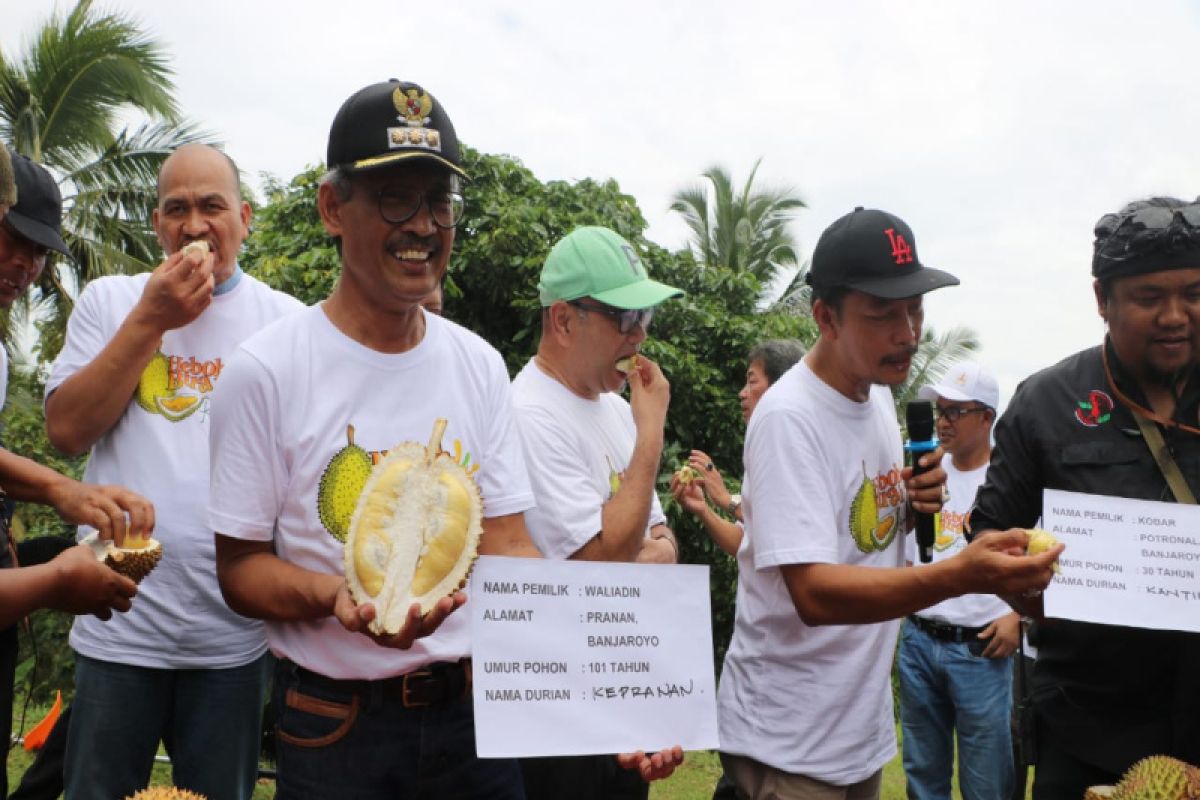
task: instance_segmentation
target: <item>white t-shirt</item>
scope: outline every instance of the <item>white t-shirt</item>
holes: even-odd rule
[[[319,479],[335,455],[348,445],[348,427],[353,426],[353,443],[374,455],[405,441],[427,443],[437,418],[449,420],[441,446],[469,467],[476,466],[486,519],[526,511],[533,501],[511,412],[508,375],[500,355],[480,337],[440,317],[425,313],[426,332],[420,344],[403,354],[384,354],[365,347],[338,331],[318,305],[268,328],[244,343],[227,368],[223,386],[214,408],[211,526],[222,535],[273,544],[278,557],[307,569],[337,575],[344,574],[343,545],[321,525],[318,509]],[[333,616],[300,622],[267,622],[271,650],[313,671],[338,679],[377,679],[401,674],[436,661],[454,661],[470,654],[467,613],[453,613],[434,635],[420,639],[407,652],[381,647],[362,634],[347,632]]]
[[[988,465],[964,472],[954,467],[952,456],[947,453],[941,463],[947,475],[946,485],[950,498],[940,514],[939,530],[933,550],[933,561],[928,565],[919,563],[915,538],[910,538],[907,557],[919,569],[960,553],[967,545],[963,532],[966,517],[974,503],[975,496],[986,475]],[[948,599],[918,612],[918,616],[964,627],[982,627],[1010,613],[1012,609],[994,594],[970,594]]]
[[[224,383],[226,361],[240,342],[272,321],[303,308],[301,303],[245,274],[231,291],[214,297],[210,306],[193,323],[165,334],[159,350],[167,363],[167,397],[194,405],[180,408],[175,422],[161,411],[149,412],[133,399],[115,425],[94,444],[83,478],[88,482],[122,485],[145,496],[155,505],[156,523],[155,536],[163,545],[163,559],[141,584],[132,610],[104,622],[93,616],[76,616],[70,637],[71,647],[86,656],[110,662],[158,668],[222,668],[246,664],[267,650],[262,625],[232,612],[222,599],[216,579],[214,540],[206,516],[209,486],[209,431],[213,388]],[[53,367],[46,388],[47,396],[98,356],[139,300],[150,273],[104,277],[87,284],[69,320],[65,345]],[[80,538],[92,530],[81,525]]]
[[[542,371],[532,358],[512,382],[514,412],[537,505],[526,514],[526,523],[534,543],[547,559],[568,559],[602,530],[602,507],[615,492],[635,447],[636,428],[628,402],[613,392],[602,393],[594,400],[582,398]],[[657,494],[652,494],[646,536],[654,525],[666,523]]]
[[[784,771],[842,786],[864,780],[896,754],[890,676],[899,622],[809,627],[802,622],[788,592],[780,565],[812,563],[848,564],[872,567],[903,567],[906,496],[900,474],[904,456],[891,393],[884,386],[873,387],[867,403],[854,402],[820,380],[802,360],[780,378],[763,396],[749,424],[744,451],[746,474],[742,497],[747,532],[738,553],[739,576],[734,630],[718,692],[721,750],[757,760]],[[858,513],[867,530],[867,553],[855,542],[850,523],[855,497],[874,492],[876,540],[864,510]]]

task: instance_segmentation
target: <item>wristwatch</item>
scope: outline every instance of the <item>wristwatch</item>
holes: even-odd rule
[[[729,514],[736,519],[738,510],[742,504],[742,500],[740,495],[732,495],[729,503],[726,508]]]

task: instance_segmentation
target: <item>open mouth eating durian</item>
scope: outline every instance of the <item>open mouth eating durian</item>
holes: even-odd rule
[[[436,605],[437,601],[464,586],[475,559],[482,530],[482,502],[477,486],[462,466],[440,448],[447,420],[437,419],[428,447],[415,442],[403,442],[373,467],[351,519],[344,549],[345,576],[352,596],[357,604],[369,602],[375,606],[376,617],[369,626],[377,634],[396,634],[403,625],[410,607],[416,602],[424,615]]]

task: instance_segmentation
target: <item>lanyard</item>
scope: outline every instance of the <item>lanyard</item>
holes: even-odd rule
[[[1169,428],[1175,428],[1193,434],[1200,435],[1200,428],[1193,427],[1165,417],[1150,409],[1146,408],[1129,397],[1121,391],[1113,377],[1107,354],[1107,343],[1101,347],[1103,365],[1108,383],[1116,398],[1133,412],[1135,416],[1140,416]]]

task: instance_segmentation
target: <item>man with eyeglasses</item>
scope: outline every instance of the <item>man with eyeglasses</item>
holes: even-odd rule
[[[657,305],[683,292],[650,279],[635,247],[610,229],[588,226],[574,230],[551,248],[539,279],[542,333],[537,352],[513,381],[514,413],[523,443],[537,506],[526,514],[531,536],[545,558],[675,564],[678,550],[655,491],[670,395],[669,383],[656,363],[639,354]],[[643,772],[636,763],[606,755],[521,760],[529,800],[570,797],[582,800],[646,797],[648,790],[646,779],[667,776],[683,756],[678,748],[654,754]],[[630,394],[628,403],[618,394],[628,383]]]
[[[418,84],[389,81],[366,86],[347,99],[333,119],[317,204],[323,225],[337,243],[343,269],[329,298],[247,340],[226,367],[223,389],[213,408],[213,491],[210,509],[222,589],[233,610],[267,621],[268,636],[279,661],[276,676],[278,798],[523,797],[516,761],[476,757],[471,686],[469,619],[453,612],[466,600],[461,592],[443,599],[423,618],[415,605],[398,635],[377,637],[367,629],[376,609],[353,602],[344,579],[345,518],[323,511],[322,485],[339,479],[345,452],[379,456],[402,441],[425,442],[439,417],[448,420],[443,445],[479,467],[474,476],[484,500],[480,554],[537,557],[522,514],[534,504],[511,411],[508,375],[500,354],[475,334],[421,307],[447,268],[463,208],[459,186],[466,177],[454,128],[442,103]],[[354,494],[340,500],[353,508]]]
[[[919,800],[949,800],[957,737],[958,781],[963,798],[1007,800],[1013,780],[1013,759],[1010,728],[1012,657],[1020,642],[1020,617],[993,594],[970,594],[950,598],[910,615],[902,628],[897,659],[900,691],[903,758],[909,797]],[[939,515],[940,523],[933,550],[934,564],[965,549],[964,523],[989,464],[992,426],[999,401],[998,381],[988,368],[972,360],[953,365],[936,385],[921,386],[917,397],[935,402],[938,440],[945,453],[940,466],[945,470],[948,496]],[[908,540],[908,561],[916,562],[915,540]]]
[[[1193,502],[1200,491],[1200,204],[1164,197],[1131,203],[1097,221],[1091,266],[1095,301],[1108,330],[1103,341],[1029,377],[1019,387],[997,426],[993,459],[971,515],[970,526],[975,535],[1013,526],[1030,527],[1041,517],[1044,488],[1165,502]],[[1200,634],[1103,625],[1057,619],[1034,622],[1029,638],[1039,651],[1031,686],[1036,718],[1036,764],[1033,794],[1038,799],[1080,797],[1090,785],[1114,784],[1129,766],[1144,756],[1163,753],[1200,765]],[[1040,618],[1043,609],[1040,597],[1008,599],[1029,615]],[[1162,437],[1162,464],[1151,451],[1151,438]]]
[[[155,504],[163,559],[143,581],[134,610],[107,623],[79,617],[69,639],[76,654],[75,693],[64,768],[66,798],[110,798],[130,795],[146,785],[161,740],[169,744],[175,784],[209,797],[249,797],[256,779],[262,702],[267,676],[266,640],[261,623],[234,613],[220,598],[211,532],[207,521],[210,405],[215,388],[224,381],[224,364],[241,340],[302,305],[242,272],[237,262],[252,211],[242,198],[236,165],[224,153],[207,145],[189,144],[179,148],[162,163],[152,224],[166,257],[152,272],[96,278],[84,288],[69,319],[66,341],[46,383],[46,424],[51,443],[68,454],[90,453],[84,477],[97,482],[119,482],[147,495]]]

